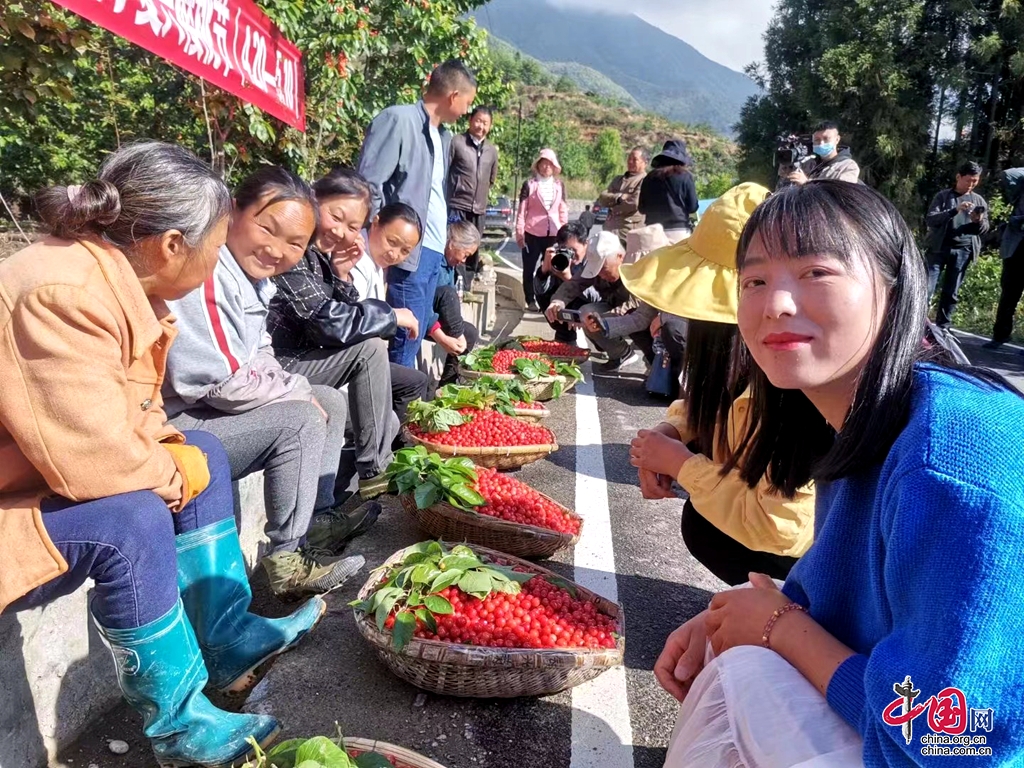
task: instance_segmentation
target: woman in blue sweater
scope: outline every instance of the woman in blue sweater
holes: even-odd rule
[[[933,762],[930,742],[984,737],[990,765],[1020,765],[1024,752],[1024,399],[997,375],[930,358],[922,343],[927,306],[925,266],[896,208],[866,186],[819,180],[778,193],[753,213],[739,246],[739,328],[753,359],[753,401],[748,436],[732,459],[752,486],[765,475],[784,494],[813,479],[817,487],[816,540],[780,590],[770,578],[752,573],[750,587],[719,593],[705,611],[672,633],[654,669],[660,684],[684,703],[665,766],[906,766]],[[978,757],[945,757],[941,765],[974,764]]]

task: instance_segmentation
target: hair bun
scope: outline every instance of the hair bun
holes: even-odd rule
[[[81,186],[54,186],[43,190],[34,198],[37,214],[53,235],[66,239],[75,239],[92,234],[102,234],[103,230],[117,220],[121,210],[120,194],[114,185],[106,181],[95,179]]]

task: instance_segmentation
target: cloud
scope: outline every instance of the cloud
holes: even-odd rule
[[[741,70],[749,63],[763,59],[763,34],[773,14],[773,0],[720,0],[714,3],[707,0],[632,0],[626,13],[634,13],[653,25],[683,40],[712,60],[736,70]],[[552,4],[561,7],[576,7],[613,14],[624,14],[623,3],[619,0],[547,0]]]

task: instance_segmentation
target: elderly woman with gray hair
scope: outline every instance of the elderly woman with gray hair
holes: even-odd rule
[[[458,374],[458,356],[466,353],[473,349],[479,337],[477,329],[463,319],[461,311],[461,296],[465,282],[465,272],[464,265],[469,257],[479,250],[481,239],[479,231],[470,222],[458,221],[449,225],[445,252],[433,303],[433,313],[427,326],[427,336],[448,352],[439,384],[443,386],[456,381]]]
[[[280,730],[273,716],[222,712],[202,695],[205,685],[237,694],[255,683],[255,669],[298,643],[326,613],[326,602],[315,596],[289,616],[271,620],[249,612],[251,594],[234,520],[230,467],[221,443],[206,432],[181,432],[166,422],[161,395],[168,351],[178,331],[166,304],[192,292],[210,278],[225,240],[232,198],[218,176],[187,150],[155,141],[123,146],[104,161],[96,178],[81,186],[47,188],[36,197],[36,211],[52,234],[0,263],[0,369],[5,373],[0,399],[0,609],[6,613],[42,606],[94,580],[90,611],[101,636],[112,651],[119,685],[128,703],[143,716],[143,728],[160,765],[225,766],[247,757],[250,737],[265,747]]]

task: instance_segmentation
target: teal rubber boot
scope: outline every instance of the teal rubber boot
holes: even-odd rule
[[[262,747],[269,745],[280,731],[278,722],[270,716],[228,713],[214,707],[202,693],[208,678],[195,635],[180,600],[165,616],[138,629],[108,629],[93,620],[114,658],[119,685],[127,702],[143,716],[145,735],[149,738],[158,763],[163,768],[181,768],[185,766],[202,766],[206,768],[227,768],[246,759],[253,751],[247,739],[251,737]]]
[[[242,694],[257,681],[257,669],[276,656],[294,648],[318,623],[326,611],[326,603],[319,597],[311,598],[287,618],[271,619],[248,613],[252,596],[234,519],[230,518],[176,537],[178,564],[178,582],[185,610],[194,629],[209,674],[210,684],[223,693]]]

